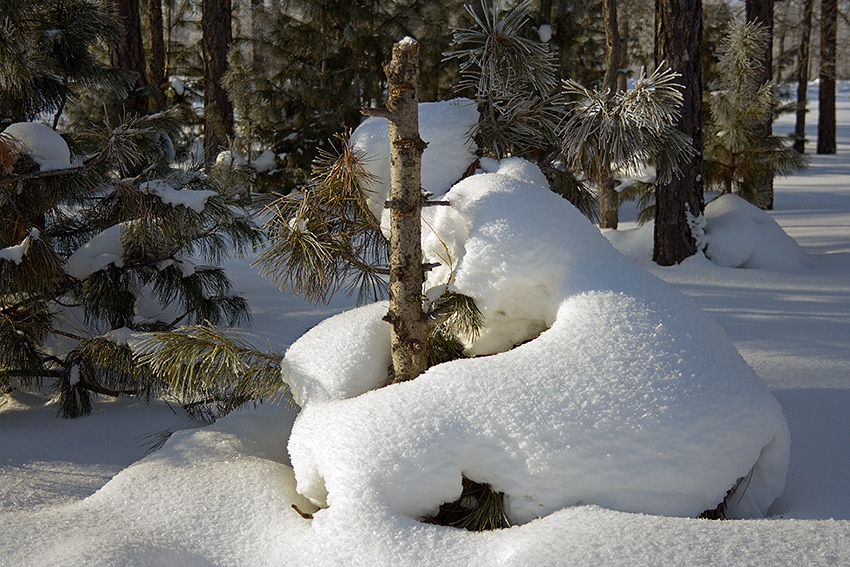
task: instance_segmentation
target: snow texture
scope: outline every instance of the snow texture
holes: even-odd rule
[[[119,223],[99,233],[72,254],[68,259],[65,266],[65,271],[77,280],[84,280],[97,271],[104,269],[111,264],[122,268],[124,260],[121,239],[121,233],[126,223]]]
[[[175,207],[182,206],[190,209],[199,214],[202,213],[209,198],[216,196],[216,192],[212,190],[197,190],[179,189],[170,181],[163,179],[157,179],[152,181],[144,182],[139,185],[139,190],[144,193],[155,195],[164,203]]]
[[[271,150],[268,149],[264,151],[251,162],[251,166],[259,173],[266,173],[274,168],[276,161],[276,154]]]
[[[0,260],[10,261],[18,265],[23,261],[23,257],[26,255],[33,240],[38,240],[40,236],[40,231],[37,229],[32,229],[29,235],[22,240],[20,244],[10,246],[0,249]]]
[[[485,317],[485,333],[468,347],[471,353],[495,355],[461,360],[433,367],[415,380],[344,399],[325,401],[327,391],[359,391],[365,382],[380,383],[387,371],[380,365],[370,368],[339,356],[314,356],[328,335],[359,352],[389,353],[389,342],[366,332],[361,316],[338,316],[297,341],[289,352],[313,351],[314,357],[299,356],[302,379],[292,381],[305,403],[288,444],[299,491],[318,505],[347,510],[379,508],[416,519],[436,512],[440,504],[460,497],[462,474],[505,493],[509,519],[520,524],[574,505],[594,504],[617,510],[692,517],[717,506],[742,477],[747,479],[728,504],[733,517],[761,517],[783,489],[789,458],[789,433],[782,409],[716,324],[676,291],[623,258],[573,206],[549,190],[540,169],[522,159],[483,160],[483,173],[462,180],[446,195],[452,206],[428,208],[433,234],[424,237],[427,259],[452,260],[430,274],[427,285],[473,296]]]
[[[41,171],[66,169],[71,167],[70,152],[67,144],[58,132],[43,124],[31,122],[20,122],[9,125],[3,132],[18,141],[21,145],[24,152],[28,155],[38,164]]]
[[[459,98],[448,101],[419,104],[420,137],[429,145],[422,154],[422,173],[421,182],[424,190],[438,196],[446,193],[453,184],[459,180],[467,169],[475,160],[476,145],[468,136],[478,121],[479,114],[476,103],[470,99]],[[379,180],[368,187],[370,209],[377,219],[381,219],[384,212],[384,202],[388,199],[390,190],[390,167],[387,119],[378,117],[369,117],[354,132],[351,139],[351,146],[363,154],[367,170]]]
[[[767,213],[736,195],[727,194],[719,197],[706,206],[705,215],[706,222],[705,231],[706,244],[705,255],[714,263],[725,267],[758,269],[794,273],[805,272],[804,255],[795,241],[785,233]]]

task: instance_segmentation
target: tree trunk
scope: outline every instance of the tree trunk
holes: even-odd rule
[[[615,96],[617,90],[621,51],[621,45],[617,20],[617,0],[603,0],[602,6],[606,40],[606,65],[602,88],[606,99],[609,100]],[[600,228],[609,228],[616,229],[618,225],[618,198],[613,177],[610,171],[610,167],[605,167],[604,176],[598,184],[598,200],[600,211]]]
[[[227,54],[232,41],[231,14],[231,0],[202,0],[202,12],[203,54],[204,62],[204,149],[206,162],[210,163],[214,161],[221,148],[226,146],[233,129],[233,109],[222,84],[222,79],[227,67]]]
[[[811,30],[814,0],[804,0],[803,17],[796,76],[797,84],[796,117],[794,139],[794,149],[801,154],[805,153],[805,131],[808,79],[809,69]]]
[[[148,0],[148,20],[150,32],[150,44],[151,48],[149,64],[150,74],[150,80],[155,90],[154,94],[156,106],[158,110],[164,108],[164,89],[166,81],[165,72],[165,53],[164,30],[163,13],[162,0]]]
[[[836,126],[835,103],[836,55],[837,0],[821,0],[821,56],[819,80],[819,106],[817,154],[836,154]]]
[[[148,98],[145,91],[147,84],[139,8],[138,0],[115,0],[114,7],[117,15],[124,29],[124,33],[119,41],[110,51],[112,67],[128,70],[136,74],[136,80],[126,102],[126,110],[139,116],[148,113]]]
[[[668,183],[656,185],[656,196],[653,260],[660,265],[673,265],[696,253],[696,244],[690,230],[687,214],[700,215],[703,209],[702,147],[703,143],[701,101],[702,97],[700,48],[702,39],[702,0],[656,0],[656,40],[655,53],[657,63],[665,62],[673,70],[681,74],[680,81],[683,87],[682,117],[676,127],[691,138],[696,154],[681,165],[682,174]]]
[[[409,37],[393,45],[392,60],[385,67],[389,90],[387,106],[388,113],[391,166],[390,174],[391,184],[390,199],[385,206],[390,209],[390,262],[389,311],[385,319],[391,323],[391,341],[394,382],[413,379],[427,369],[427,352],[426,347],[428,332],[422,309],[423,271],[421,241],[421,209],[423,201],[421,190],[421,156],[426,145],[419,136],[418,120],[419,44]]]
[[[620,71],[618,74],[618,91],[625,91],[629,88],[627,84],[628,74],[627,69],[629,65],[629,56],[628,45],[630,36],[629,25],[629,17],[624,18],[618,18],[620,27],[619,35],[620,51],[619,65]]]
[[[746,20],[760,23],[767,30],[768,38],[767,45],[763,60],[764,65],[758,83],[763,84],[772,80],[773,57],[773,48],[774,0],[746,0]],[[754,188],[758,197],[758,204],[762,209],[773,210],[774,177],[771,172],[756,174],[755,179],[745,180],[746,183]],[[771,111],[765,120],[756,126],[757,133],[762,136],[772,136],[773,112]]]

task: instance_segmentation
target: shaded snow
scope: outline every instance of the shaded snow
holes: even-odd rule
[[[40,171],[47,171],[70,168],[70,152],[67,144],[58,132],[43,124],[30,122],[18,122],[8,126],[3,132],[16,140],[21,144],[23,151],[33,159],[40,167]]]
[[[121,233],[126,223],[120,223],[110,227],[99,233],[73,253],[68,259],[65,266],[66,272],[77,280],[84,280],[95,272],[104,269],[111,264],[117,267],[123,267],[123,249],[121,243]]]

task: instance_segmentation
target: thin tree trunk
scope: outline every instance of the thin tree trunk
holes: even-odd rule
[[[145,90],[147,83],[138,0],[117,0],[114,4],[115,11],[124,28],[124,33],[119,41],[110,52],[112,67],[133,71],[137,77],[126,103],[127,111],[139,115],[146,114],[148,110],[148,98]]]
[[[606,67],[602,86],[605,98],[609,100],[615,96],[617,89],[620,64],[621,47],[617,17],[617,0],[602,0],[603,16],[606,38]],[[597,187],[600,212],[600,228],[609,228],[616,229],[618,225],[618,196],[616,192],[614,179],[609,166],[604,169],[604,175]]]
[[[836,126],[835,103],[836,55],[837,0],[821,0],[821,56],[819,80],[819,106],[817,154],[836,154]]]
[[[656,39],[655,54],[657,63],[665,62],[673,70],[681,74],[680,81],[683,87],[682,117],[676,127],[691,138],[696,154],[681,165],[682,174],[668,183],[656,185],[656,196],[653,260],[660,265],[673,265],[696,253],[696,245],[687,220],[687,214],[700,215],[704,207],[703,200],[702,152],[703,140],[701,102],[702,97],[700,48],[702,40],[702,0],[656,0]]]
[[[202,0],[202,22],[204,69],[204,145],[205,159],[207,163],[213,162],[222,147],[226,147],[227,141],[233,130],[233,109],[222,84],[222,79],[227,67],[227,53],[232,42],[231,15],[231,0]]]
[[[794,149],[801,154],[805,153],[805,132],[807,96],[810,52],[812,19],[814,0],[804,0],[804,9],[796,77],[797,81],[797,93]]]
[[[746,21],[754,21],[762,25],[767,31],[768,37],[766,50],[764,54],[763,67],[758,83],[763,84],[772,80],[773,57],[773,48],[774,0],[746,0]],[[758,199],[758,204],[762,209],[773,210],[774,177],[771,172],[756,174],[755,179],[747,180],[747,184],[755,188]],[[772,136],[773,113],[772,109],[768,116],[757,127],[757,133],[762,136]]]
[[[627,82],[628,76],[627,70],[629,63],[629,58],[628,45],[630,36],[629,25],[629,18],[627,17],[624,19],[618,18],[620,27],[620,52],[619,65],[620,69],[618,73],[618,91],[626,91],[628,88]]]
[[[389,124],[391,192],[389,201],[384,205],[390,209],[390,262],[389,311],[385,319],[391,324],[391,342],[394,382],[411,380],[427,369],[427,341],[428,331],[422,308],[423,271],[421,241],[421,209],[423,201],[421,190],[421,156],[426,144],[420,139],[418,126],[419,44],[414,40],[407,38],[393,45],[391,62],[384,67],[388,82],[387,116]]]

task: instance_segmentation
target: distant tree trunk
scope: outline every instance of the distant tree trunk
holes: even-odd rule
[[[149,63],[150,75],[150,80],[155,90],[154,95],[157,109],[163,108],[164,104],[164,97],[163,93],[166,80],[165,73],[165,54],[164,31],[163,13],[162,0],[148,0],[148,20],[150,32],[150,40],[151,50]]]
[[[803,11],[803,17],[796,75],[797,83],[797,93],[794,149],[801,154],[805,153],[805,132],[807,96],[810,52],[812,19],[814,0],[804,0]]]
[[[255,65],[260,65],[262,62],[262,57],[257,51],[256,45],[260,38],[262,31],[259,20],[259,14],[262,10],[264,6],[263,0],[251,0],[251,18],[252,50],[252,60]]]
[[[228,138],[233,134],[233,109],[222,84],[222,79],[227,67],[227,54],[232,41],[231,15],[231,0],[202,0],[202,23],[204,70],[204,143],[205,159],[207,163],[214,161],[221,148],[226,146]]]
[[[620,65],[621,48],[618,23],[617,22],[617,0],[603,0],[602,6],[606,40],[606,65],[602,88],[606,98],[609,99],[615,96],[618,86],[618,80]],[[604,177],[600,181],[597,188],[600,213],[600,228],[609,228],[616,229],[618,225],[618,197],[615,187],[615,181],[610,171],[610,167],[606,167]]]
[[[819,106],[817,154],[836,154],[836,126],[835,103],[836,55],[837,0],[821,0],[821,56],[819,80]]]
[[[682,115],[677,128],[691,138],[696,151],[694,156],[681,165],[682,174],[668,183],[656,185],[656,197],[653,260],[660,265],[673,265],[696,253],[696,244],[687,221],[687,214],[700,215],[704,207],[703,200],[702,151],[703,141],[701,102],[702,97],[700,48],[702,40],[702,0],[655,0],[656,23],[655,52],[657,65],[664,61],[673,70],[682,75],[680,79],[683,89]]]
[[[132,71],[136,76],[136,80],[126,102],[126,108],[128,112],[139,115],[146,114],[148,110],[148,98],[146,94],[147,80],[138,0],[116,0],[113,5],[117,15],[123,26],[125,32],[118,43],[111,49],[110,58],[113,67]]]
[[[774,0],[746,0],[746,21],[754,21],[761,24],[768,32],[768,40],[763,59],[764,64],[759,82],[763,84],[772,80],[773,54]],[[758,204],[762,209],[773,210],[773,174],[768,172],[756,174],[755,178],[744,181],[753,188],[758,196]],[[772,136],[773,113],[772,109],[767,118],[757,126],[757,133],[762,136]]]
[[[390,210],[390,261],[389,311],[385,319],[391,324],[391,342],[394,382],[413,379],[427,369],[427,343],[428,331],[422,309],[423,261],[421,245],[421,210],[423,199],[421,188],[421,156],[426,144],[420,139],[418,123],[419,43],[407,39],[393,45],[391,62],[385,66],[389,92],[387,104],[391,158],[391,184],[390,199],[386,205]]]
[[[627,70],[629,63],[629,57],[628,46],[630,35],[628,18],[623,19],[618,18],[620,27],[619,36],[620,51],[619,64],[620,69],[618,73],[618,91],[625,91],[629,88],[627,82],[628,76]]]

